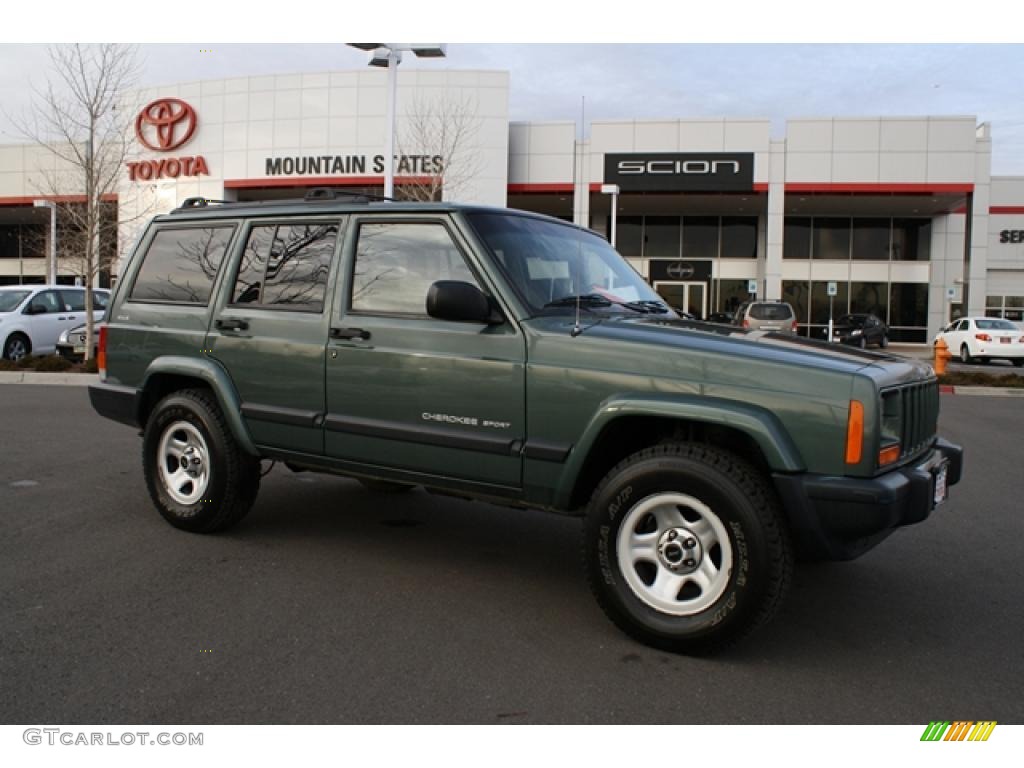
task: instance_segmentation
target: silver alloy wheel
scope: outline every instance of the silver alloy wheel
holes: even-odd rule
[[[12,361],[17,361],[25,357],[27,353],[27,348],[25,343],[22,338],[16,336],[7,342],[7,358]]]
[[[174,501],[185,506],[193,505],[203,498],[209,483],[209,453],[206,442],[197,428],[188,421],[176,421],[166,427],[160,439],[157,457],[160,479],[165,489]]]
[[[620,571],[636,596],[655,610],[675,616],[688,616],[700,613],[716,602],[726,590],[732,570],[733,551],[725,526],[706,504],[691,496],[680,493],[659,493],[641,500],[628,512],[619,529],[617,540],[617,558]]]

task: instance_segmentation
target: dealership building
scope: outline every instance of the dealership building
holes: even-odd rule
[[[872,312],[890,324],[892,341],[926,343],[949,319],[970,313],[1024,321],[1024,177],[993,177],[991,127],[973,116],[837,117],[787,120],[782,133],[765,118],[595,120],[588,122],[510,122],[508,72],[408,68],[398,71],[396,197],[427,197],[536,211],[574,222],[614,239],[616,246],[673,306],[701,316],[732,309],[751,296],[788,301],[796,308],[803,332],[818,335],[832,313]],[[117,243],[107,246],[123,256],[148,217],[171,210],[190,196],[221,200],[263,200],[300,197],[313,187],[381,194],[386,116],[386,72],[370,69],[191,82],[138,91],[123,111],[131,119],[132,147],[106,205],[119,223]],[[75,206],[83,189],[49,187],[44,181],[63,170],[50,153],[31,145],[0,145],[0,284],[44,281],[48,278],[49,210],[35,204],[44,199]],[[78,269],[72,259],[59,261],[57,282],[75,282]]]

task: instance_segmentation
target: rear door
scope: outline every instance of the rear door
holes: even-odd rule
[[[325,423],[325,451],[330,457],[410,473],[433,475],[513,488],[521,486],[521,449],[525,434],[525,342],[514,322],[495,325],[441,321],[428,317],[425,307],[427,291],[435,280],[467,281],[494,295],[469,247],[446,215],[422,215],[397,218],[366,215],[353,217],[346,246],[346,276],[332,321],[327,360],[327,415]]]
[[[254,220],[244,226],[227,277],[226,290],[221,290],[208,338],[209,355],[222,363],[232,378],[242,402],[242,415],[256,445],[316,455],[323,454],[324,374],[325,346],[328,333],[327,292],[331,271],[340,243],[344,216],[336,216]]]

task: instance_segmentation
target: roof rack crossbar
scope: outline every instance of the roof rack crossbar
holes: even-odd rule
[[[205,207],[212,203],[223,204],[228,204],[234,201],[229,201],[213,199],[202,197],[188,197],[177,207],[181,209],[198,208]]]
[[[316,187],[310,189],[305,193],[304,200],[308,201],[315,200],[333,200],[340,196],[344,196],[365,201],[375,200],[395,202],[393,198],[364,192],[355,192],[344,190],[340,190],[330,187]]]

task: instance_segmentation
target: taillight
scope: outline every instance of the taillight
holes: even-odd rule
[[[798,330],[798,324],[797,320],[794,319],[791,325],[791,329],[795,334]]]
[[[976,339],[980,341],[991,342],[992,340],[991,336],[985,333],[979,333],[975,335]]]
[[[745,318],[743,320],[742,327],[745,328],[749,329],[750,327],[749,319]]]
[[[104,324],[99,327],[99,334],[97,358],[97,365],[101,379],[105,379],[107,374],[106,367],[107,326]]]

